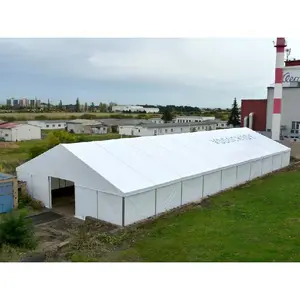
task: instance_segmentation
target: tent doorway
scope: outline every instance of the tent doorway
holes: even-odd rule
[[[75,189],[74,182],[63,179],[52,177],[51,178],[51,197],[52,209],[58,212],[59,213],[66,215],[73,216],[75,215]]]

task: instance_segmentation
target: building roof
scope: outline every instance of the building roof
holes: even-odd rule
[[[1,173],[0,174],[0,181],[3,180],[14,178],[15,176],[9,174]]]
[[[102,122],[98,120],[82,119],[74,119],[76,120],[67,121],[67,124],[81,124],[85,126],[91,126],[102,125]]]
[[[0,129],[11,129],[16,127],[20,125],[21,124],[18,124],[10,122],[5,122],[7,123],[1,123],[0,125]]]
[[[191,115],[193,116],[178,116],[174,119],[179,119],[179,118],[183,119],[187,118],[191,119],[195,119],[208,118],[214,118],[214,116],[197,116]]]
[[[141,119],[115,119],[112,118],[108,119],[101,119],[99,120],[108,126],[124,126],[129,125],[127,126],[134,125],[138,125],[148,123],[153,123],[149,120]]]
[[[74,181],[77,186],[92,188],[107,193],[112,193],[122,196],[127,196],[196,177],[219,170],[284,152],[290,152],[289,148],[247,128],[229,129],[167,135],[152,136],[101,141],[86,142],[70,144],[61,144],[18,167],[17,172],[27,174],[35,174],[39,177],[46,178],[50,176],[64,178]]]
[[[151,122],[151,123],[143,124],[139,125],[142,127],[147,128],[164,128],[183,127],[191,127],[196,126],[211,125],[219,123],[215,120],[208,120],[206,121],[197,122],[183,123],[159,123],[161,124]]]

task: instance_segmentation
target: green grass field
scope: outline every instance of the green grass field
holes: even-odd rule
[[[31,120],[35,120],[37,117],[44,116],[48,119],[55,120],[64,119],[62,120],[73,118],[79,118],[85,114],[95,115],[96,117],[103,118],[112,118],[116,116],[119,117],[121,115],[126,118],[126,117],[130,117],[134,118],[140,115],[138,114],[129,114],[111,113],[89,112],[86,113],[82,112],[78,113],[74,112],[47,112],[31,113],[27,112],[13,113],[1,113],[0,111],[0,121],[2,117],[3,118],[13,118],[18,121]]]
[[[10,148],[0,147],[0,172],[14,173],[16,167],[26,161],[29,157],[29,150],[34,146],[38,145],[42,145],[46,140],[31,140],[29,141],[25,141],[14,143],[19,147],[15,148]],[[87,141],[102,140],[115,139],[120,138],[120,134],[115,134],[111,134],[97,135],[83,135],[86,142]]]
[[[291,262],[300,261],[300,173],[297,169],[292,171],[283,171],[267,177],[256,180],[246,185],[210,198],[203,206],[195,206],[170,213],[151,222],[146,223],[127,233],[121,233],[117,236],[106,240],[110,241],[105,247],[99,243],[99,248],[95,247],[100,238],[95,236],[93,241],[86,242],[79,248],[73,248],[77,260],[96,261],[133,261],[156,262],[191,262],[195,261],[202,262],[282,262]],[[89,246],[94,244],[94,248]]]

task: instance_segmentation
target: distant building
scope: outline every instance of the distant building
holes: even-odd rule
[[[6,106],[11,107],[12,105],[12,99],[7,99],[6,102]]]
[[[204,121],[200,123],[186,123],[182,124],[178,123],[174,123],[154,124],[156,123],[143,124],[135,126],[119,126],[119,134],[123,135],[140,136],[152,136],[170,134],[175,134],[192,132],[213,130],[217,129],[217,122],[213,120],[207,120],[209,121]]]
[[[156,124],[162,124],[165,122],[160,118],[150,118],[149,121]]]
[[[9,142],[15,141],[36,140],[41,139],[41,128],[32,125],[26,124],[20,124],[7,122],[5,123],[0,124],[0,140],[6,141]]]
[[[67,131],[72,133],[79,134],[104,134],[108,133],[108,126],[107,126],[100,121],[93,120],[77,119],[75,120],[67,121],[66,124]]]
[[[176,117],[173,121],[173,122],[178,123],[186,123],[201,122],[211,120],[215,120],[215,117],[213,116],[208,117],[204,116],[179,116],[181,117]]]
[[[129,105],[115,105],[117,106],[112,106],[112,112],[127,112],[144,113],[159,113],[159,109],[157,108],[144,108],[143,106]]]
[[[13,99],[13,107],[19,107],[19,100],[17,99]]]
[[[143,124],[153,123],[149,120],[139,119],[116,119],[110,118],[108,119],[101,119],[99,120],[109,128],[109,132],[118,133],[119,131],[119,127],[122,126],[133,126]]]
[[[27,122],[28,124],[40,127],[43,130],[50,130],[65,129],[66,127],[66,120],[37,120],[33,121],[29,121]]]

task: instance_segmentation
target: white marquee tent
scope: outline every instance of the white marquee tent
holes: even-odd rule
[[[134,138],[126,138],[115,140],[88,142],[69,144],[61,144],[18,167],[17,171],[18,179],[27,182],[28,190],[32,197],[42,201],[47,207],[51,208],[51,178],[55,177],[74,182],[75,190],[75,217],[82,218],[89,216],[119,225],[125,226],[191,202],[198,201],[208,196],[243,183],[276,170],[280,169],[288,165],[290,160],[290,149],[266,137],[247,128],[238,128],[212,131]]]

